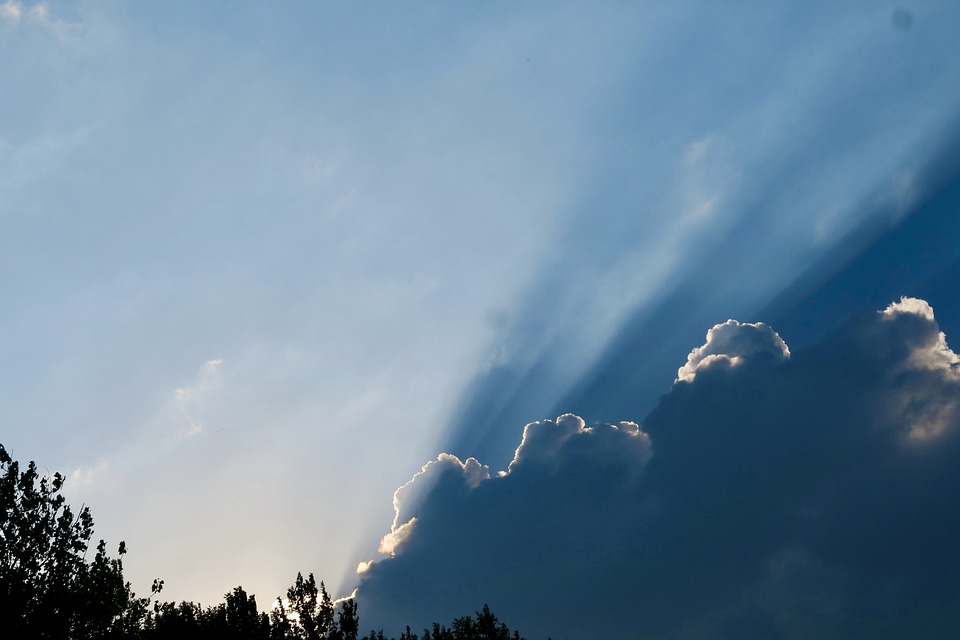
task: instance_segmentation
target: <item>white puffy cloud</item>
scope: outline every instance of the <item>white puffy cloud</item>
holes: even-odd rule
[[[379,552],[384,554],[395,555],[396,549],[413,534],[414,528],[416,524],[416,516],[407,521],[395,527],[382,538],[378,548]],[[371,564],[367,564],[368,569]]]
[[[510,464],[511,469],[515,466],[527,460],[546,461],[554,457],[562,444],[575,434],[585,432],[585,423],[582,418],[571,414],[566,414],[553,421],[548,420],[527,424],[524,428],[521,442]]]
[[[948,346],[944,332],[931,329],[918,334],[918,338],[911,346],[911,350],[908,361],[910,367],[920,369],[941,370],[951,377],[960,379],[960,357]],[[902,297],[900,301],[889,305],[882,313],[884,319],[891,321],[903,315],[911,315],[921,320],[928,328],[934,326],[935,321],[933,309],[925,300],[907,297]]]
[[[649,436],[635,422],[623,421],[615,425],[607,424],[588,427],[582,418],[573,414],[565,414],[554,420],[546,420],[530,423],[524,427],[521,442],[506,472],[500,472],[500,478],[530,466],[540,466],[557,471],[564,465],[569,465],[578,458],[602,459],[612,463],[622,464],[624,469],[629,469],[631,475],[638,473],[651,455]]]
[[[927,446],[944,437],[955,427],[960,416],[960,395],[952,391],[960,381],[960,357],[948,346],[944,332],[939,330],[932,307],[924,300],[903,296],[899,301],[891,304],[879,314],[881,321],[876,327],[877,337],[883,340],[885,353],[891,351],[887,345],[900,345],[901,349],[893,351],[890,372],[896,377],[898,392],[886,394],[878,400],[878,408],[887,414],[891,423],[897,425],[905,444],[913,446]]]
[[[891,318],[901,314],[911,314],[919,316],[929,321],[935,321],[933,309],[927,301],[921,299],[904,296],[897,302],[894,302],[887,306],[881,313],[885,316]]]
[[[369,570],[369,568],[373,565],[374,561],[370,560],[371,561],[361,561],[358,565],[356,569],[356,574],[362,574]]]
[[[773,329],[762,323],[742,323],[732,319],[716,325],[707,332],[705,344],[692,350],[688,356],[687,361],[678,371],[676,381],[692,382],[699,371],[714,366],[737,366],[746,359],[754,357],[771,357],[775,360],[782,360],[790,357],[790,351],[786,344]]]

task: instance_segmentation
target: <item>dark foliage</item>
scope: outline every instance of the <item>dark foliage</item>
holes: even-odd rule
[[[0,609],[7,637],[42,638],[119,638],[138,628],[147,605],[146,601],[136,599],[123,577],[121,556],[126,552],[124,543],[120,543],[116,560],[107,555],[105,542],[100,540],[93,561],[87,562],[86,556],[93,531],[93,519],[87,507],[74,514],[61,492],[65,479],[60,473],[41,477],[34,462],[30,462],[24,472],[0,444],[0,596]]]
[[[420,636],[412,632],[409,626],[401,634],[399,638],[390,640],[524,640],[516,630],[512,634],[507,626],[498,620],[485,603],[481,611],[476,612],[476,617],[466,616],[456,618],[448,628],[438,623],[434,623],[431,629],[424,629]],[[381,631],[373,631],[369,634],[364,636],[362,640],[389,640]]]

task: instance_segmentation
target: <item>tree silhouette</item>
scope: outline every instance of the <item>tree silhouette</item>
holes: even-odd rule
[[[334,640],[357,640],[359,629],[359,625],[358,608],[355,600],[349,599],[341,602],[341,608],[338,614],[338,624],[335,633],[333,634]]]
[[[470,616],[465,616],[454,619],[449,629],[438,622],[434,622],[431,629],[425,629],[420,637],[411,632],[409,625],[401,634],[398,640],[524,640],[516,630],[512,634],[505,624],[498,621],[497,617],[491,612],[487,604],[484,604],[481,611],[476,612],[476,619]],[[382,630],[372,631],[361,640],[392,640],[385,637]]]
[[[242,587],[238,586],[231,592],[225,595],[225,603],[220,605],[223,615],[224,634],[220,637],[228,638],[232,640],[267,640],[269,636],[270,625],[268,615],[259,613],[254,595],[248,596]]]
[[[0,608],[6,637],[57,638],[109,638],[122,636],[127,628],[139,626],[146,609],[146,601],[136,599],[123,577],[121,556],[126,552],[124,543],[120,543],[116,560],[108,557],[104,540],[99,542],[94,560],[88,564],[85,557],[93,531],[93,520],[88,508],[84,507],[75,515],[61,493],[65,479],[60,473],[41,477],[34,462],[30,462],[24,472],[0,444]]]
[[[318,586],[312,572],[306,580],[298,571],[295,583],[287,590],[286,600],[278,598],[271,616],[271,638],[287,640],[327,640],[335,630],[334,619],[334,605],[322,581]]]
[[[182,640],[199,640],[209,637],[214,631],[213,626],[210,622],[210,617],[198,604],[190,602],[182,602],[178,604],[169,602],[155,604],[153,612],[146,621],[145,638],[152,640],[159,640],[169,638],[176,638]]]

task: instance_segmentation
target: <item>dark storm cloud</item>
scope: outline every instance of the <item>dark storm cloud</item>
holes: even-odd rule
[[[509,470],[492,475],[474,459],[464,463],[446,454],[424,469],[431,488],[399,496],[389,553],[364,572],[358,595],[365,622],[390,628],[395,622],[422,624],[471,611],[486,601],[504,620],[533,637],[619,638],[746,637],[941,637],[960,621],[960,549],[960,472],[960,368],[926,301],[906,298],[881,312],[860,314],[815,345],[792,353],[767,325],[730,322],[715,326],[678,372],[678,381],[644,422],[588,426],[574,415],[527,425]]]

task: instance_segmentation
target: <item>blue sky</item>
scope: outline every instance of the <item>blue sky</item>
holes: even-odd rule
[[[40,3],[7,1],[0,9],[0,276],[1,440],[14,456],[71,473],[70,497],[91,506],[100,536],[129,543],[128,573],[139,591],[161,576],[170,598],[213,602],[238,583],[267,601],[287,587],[297,571],[313,571],[337,592],[353,588],[356,563],[372,558],[392,522],[391,495],[442,450],[505,470],[526,423],[575,412],[588,422],[642,421],[710,327],[727,319],[770,322],[792,347],[813,344],[854,309],[882,309],[905,294],[929,299],[948,339],[959,331],[955,301],[957,228],[949,225],[960,90],[960,9],[949,3],[511,3]],[[905,241],[941,228],[936,256]]]

